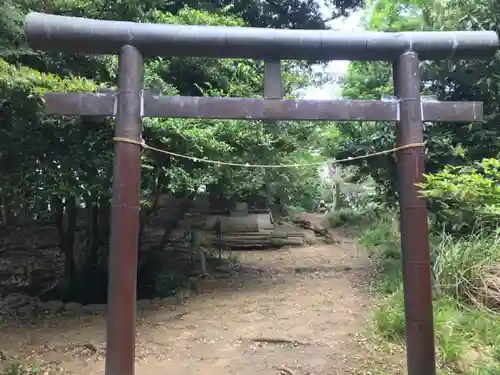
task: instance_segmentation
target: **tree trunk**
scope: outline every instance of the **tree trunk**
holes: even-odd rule
[[[191,195],[186,198],[178,208],[173,213],[169,218],[164,224],[164,230],[159,246],[159,250],[162,251],[165,247],[169,240],[170,236],[173,231],[177,226],[179,222],[191,208],[193,203],[194,195]]]
[[[98,200],[94,197],[89,197],[86,202],[87,214],[87,243],[86,256],[85,260],[86,264],[82,268],[84,272],[79,275],[84,279],[81,280],[83,285],[84,280],[88,280],[88,283],[85,288],[85,292],[87,295],[98,296],[100,293],[100,275],[98,271],[99,269],[99,246],[100,242],[99,221],[99,209]]]
[[[334,210],[339,210],[341,207],[341,185],[339,182],[335,182],[335,197]]]
[[[11,213],[10,212],[10,206],[6,203],[7,201],[5,194],[2,194],[2,222],[5,226],[6,225],[10,224],[10,217]]]
[[[99,243],[106,243],[109,241],[110,229],[110,218],[111,208],[110,199],[108,195],[101,195],[98,202],[99,208],[98,218],[99,238]]]
[[[87,261],[89,266],[93,266],[97,264],[98,260],[98,250],[100,241],[99,234],[99,208],[98,203],[94,197],[89,197],[86,203],[87,213],[87,255]]]
[[[55,196],[52,199],[52,203],[51,205],[53,209],[54,213],[54,220],[56,228],[58,233],[59,241],[59,245],[61,253],[64,254],[65,242],[65,230],[63,221],[64,213],[64,208],[61,199]]]
[[[66,219],[67,219],[65,235],[65,247],[64,251],[65,257],[65,272],[66,278],[68,282],[69,287],[71,288],[75,285],[75,281],[76,261],[74,251],[75,234],[76,228],[77,214],[76,199],[73,195],[67,199],[66,208]]]
[[[163,186],[161,177],[157,177],[155,183],[154,196],[153,201],[151,207],[147,211],[141,218],[139,230],[139,247],[140,249],[144,231],[146,226],[149,222],[152,216],[157,212],[159,200],[161,194],[162,186]]]

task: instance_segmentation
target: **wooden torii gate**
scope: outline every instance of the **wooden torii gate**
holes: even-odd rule
[[[426,201],[419,197],[415,184],[423,181],[424,168],[423,121],[471,122],[483,120],[482,102],[427,102],[421,100],[420,89],[419,60],[429,60],[492,57],[500,44],[494,31],[446,32],[362,33],[358,34],[311,30],[284,30],[238,27],[189,26],[108,21],[33,13],[26,16],[25,29],[28,42],[33,48],[49,51],[96,54],[119,54],[118,92],[104,93],[47,93],[45,97],[47,113],[63,115],[116,116],[115,139],[115,157],[109,267],[106,365],[105,375],[133,375],[135,355],[136,279],[139,213],[141,130],[143,117],[173,117],[217,119],[362,121],[375,120],[395,121],[397,125],[397,157],[400,192],[401,231],[408,375],[435,375],[436,371]],[[265,61],[265,99],[198,97],[174,97],[155,95],[143,90],[144,68],[143,56],[203,57],[260,59]],[[280,63],[282,59],[392,61],[396,101],[332,100],[282,100]]]

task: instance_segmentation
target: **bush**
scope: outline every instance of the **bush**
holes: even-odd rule
[[[420,185],[423,189],[420,193],[428,199],[437,224],[444,226],[446,230],[452,232],[469,233],[479,226],[486,230],[496,230],[500,225],[500,159],[484,159],[481,163],[463,167],[446,166],[440,173],[425,175],[425,182]]]
[[[340,208],[342,209],[332,211],[327,214],[327,219],[330,227],[334,228],[346,225],[357,225],[364,221],[368,221],[375,218],[374,212],[371,210],[355,210],[351,208]]]

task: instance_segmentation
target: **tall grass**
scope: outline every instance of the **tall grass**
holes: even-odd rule
[[[444,234],[431,236],[431,253],[434,281],[434,314],[439,366],[441,374],[488,375],[500,375],[500,235],[490,232],[478,231],[468,236],[457,238]],[[356,225],[360,243],[368,250],[377,261],[377,277],[374,283],[375,290],[379,295],[379,302],[374,311],[373,320],[374,326],[379,336],[388,341],[403,344],[405,335],[405,325],[399,233],[399,223],[392,215],[386,215],[370,222],[355,220],[350,225]],[[353,219],[361,215],[351,215]]]
[[[479,231],[467,237],[455,239],[449,235],[443,235],[440,243],[435,250],[435,257],[434,272],[440,292],[467,303],[471,303],[482,309],[500,310],[500,235]]]

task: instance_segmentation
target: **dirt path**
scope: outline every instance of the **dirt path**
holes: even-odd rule
[[[162,374],[168,371],[169,375],[221,375],[288,374],[280,366],[291,369],[293,375],[371,374],[360,369],[373,360],[373,355],[359,343],[358,333],[362,332],[371,300],[364,291],[370,267],[369,261],[357,251],[354,243],[341,240],[339,245],[322,245],[276,251],[245,252],[237,253],[238,260],[244,264],[246,269],[237,280],[219,285],[208,284],[203,293],[180,305],[160,304],[139,312],[138,325],[136,371],[138,375]],[[45,321],[29,327],[0,329],[0,349],[23,357],[35,355],[75,374],[103,374],[104,366],[103,356],[105,324],[104,317],[81,317]]]

